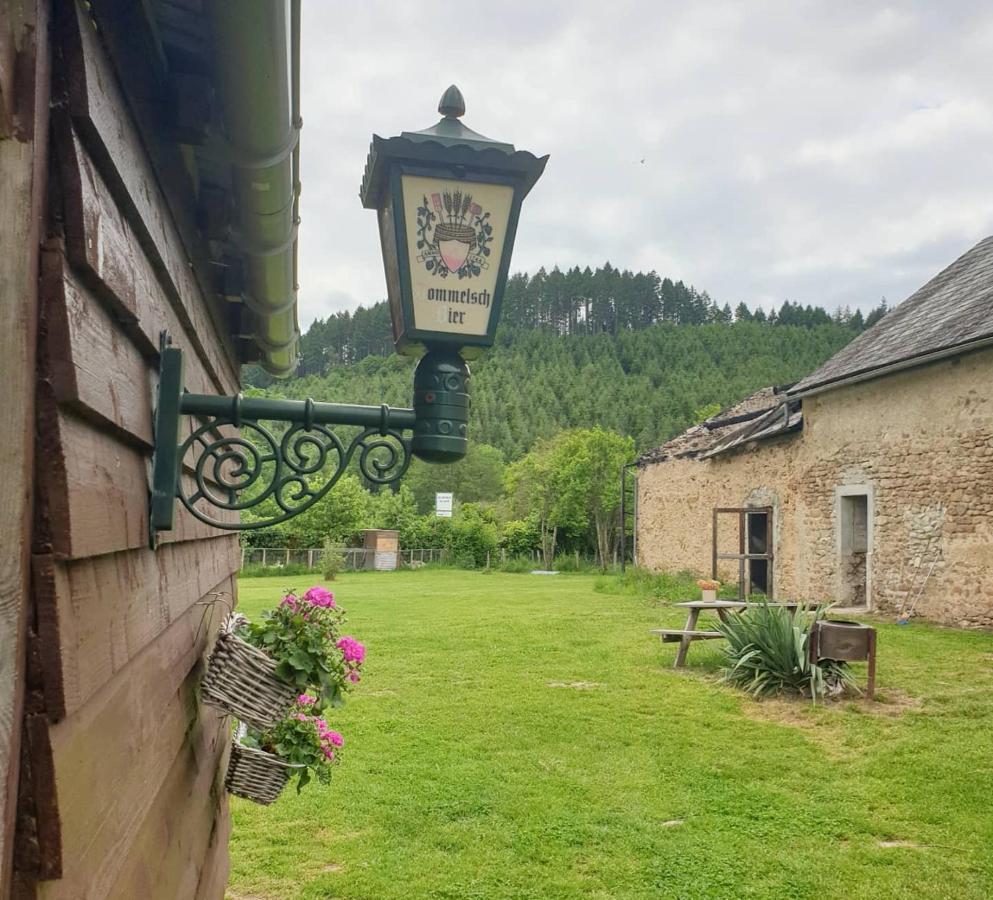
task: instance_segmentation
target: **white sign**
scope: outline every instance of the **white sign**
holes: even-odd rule
[[[487,333],[503,247],[513,201],[513,190],[510,186],[403,175],[402,180],[415,326],[420,329],[480,336]]]
[[[453,501],[453,493],[436,493],[436,517],[452,517]]]

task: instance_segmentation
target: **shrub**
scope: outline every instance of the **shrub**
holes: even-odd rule
[[[327,539],[324,543],[321,558],[321,569],[324,578],[329,581],[334,581],[336,577],[343,569],[345,565],[345,555],[341,547],[337,546],[331,539]]]
[[[499,561],[496,567],[502,572],[518,574],[522,574],[529,573],[537,567],[534,559],[530,557],[515,557],[511,556]]]
[[[716,626],[728,641],[724,651],[726,665],[722,671],[723,680],[756,696],[768,696],[789,693],[810,696],[813,701],[828,695],[837,695],[854,686],[854,680],[847,663],[824,659],[818,664],[810,661],[807,653],[812,624],[823,615],[823,609],[809,615],[799,611],[794,614],[785,606],[772,606],[764,602],[752,606]]]
[[[612,594],[626,594],[674,602],[698,598],[698,592],[695,584],[697,576],[689,572],[670,573],[653,571],[649,569],[637,567],[629,567],[624,574],[602,576],[596,580],[594,590],[599,593]]]
[[[296,576],[309,574],[312,570],[304,563],[291,563],[287,565],[280,564],[265,566],[253,563],[245,566],[238,574],[243,578],[266,577],[279,575],[284,576]]]
[[[500,541],[500,545],[512,556],[530,556],[532,552],[541,547],[540,534],[537,522],[532,516],[528,518],[509,521],[503,527]]]
[[[554,570],[563,573],[574,573],[601,572],[602,570],[596,563],[580,555],[578,558],[575,554],[564,553],[556,556],[553,565]]]

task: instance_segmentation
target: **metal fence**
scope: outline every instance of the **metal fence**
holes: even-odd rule
[[[275,548],[243,548],[241,566],[242,570],[253,565],[268,568],[279,568],[291,566],[302,566],[314,570],[320,569],[324,552],[323,548],[299,549]],[[445,563],[449,561],[449,551],[441,548],[418,548],[397,551],[397,568],[415,568],[419,565],[433,563]],[[344,570],[355,570],[376,567],[376,554],[382,555],[383,551],[363,548],[340,548],[336,551],[344,557]]]

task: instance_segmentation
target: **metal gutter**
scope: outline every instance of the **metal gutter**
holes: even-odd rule
[[[926,354],[910,357],[896,362],[866,370],[852,375],[823,383],[788,395],[791,400],[815,396],[835,389],[871,380],[891,374],[925,365],[986,348],[993,347],[993,335],[951,346]]]
[[[232,241],[243,268],[242,300],[253,314],[254,338],[262,353],[260,363],[272,375],[286,377],[296,369],[299,335],[297,312],[297,227],[299,223],[300,40],[300,0],[208,0],[216,53],[216,69],[225,139],[220,150],[230,167],[234,204]]]

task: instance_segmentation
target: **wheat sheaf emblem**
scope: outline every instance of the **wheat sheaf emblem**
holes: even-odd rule
[[[417,261],[423,264],[428,272],[443,279],[453,275],[460,279],[478,276],[488,267],[493,231],[489,212],[485,212],[468,192],[455,188],[423,196],[422,203],[417,209]]]

